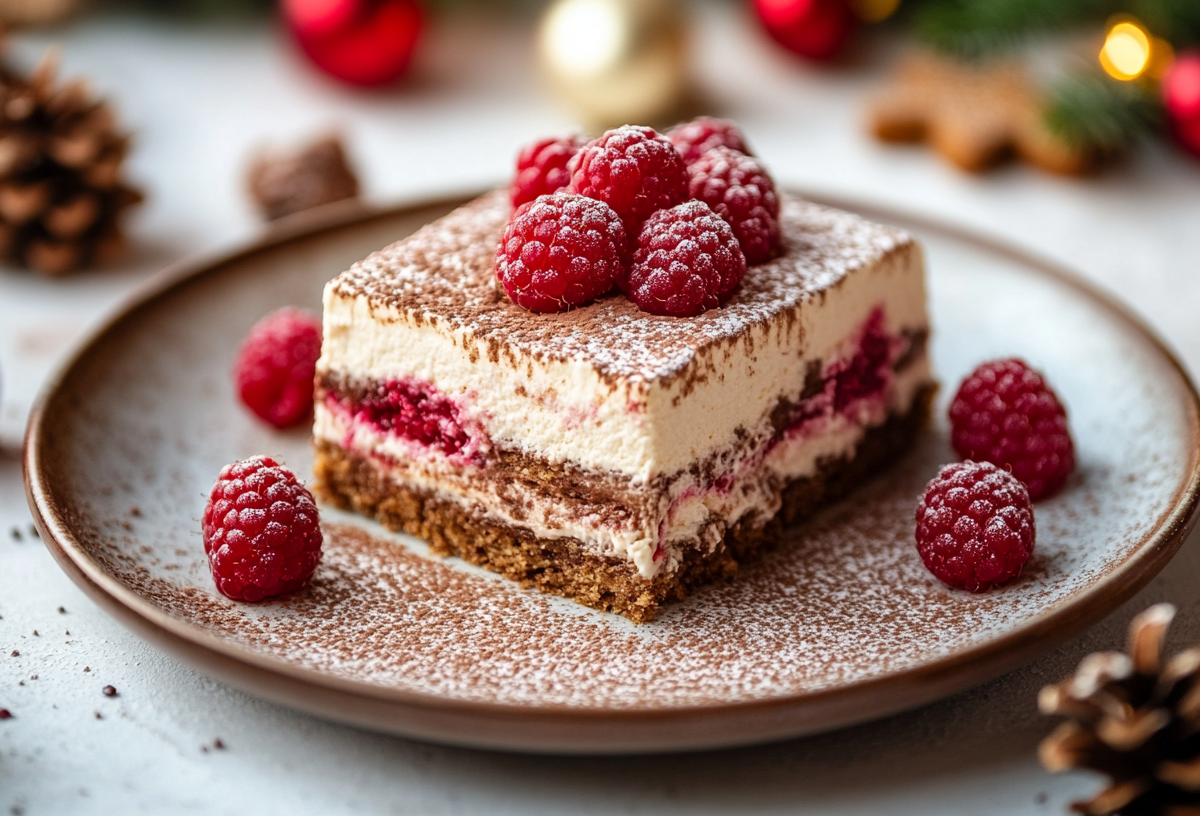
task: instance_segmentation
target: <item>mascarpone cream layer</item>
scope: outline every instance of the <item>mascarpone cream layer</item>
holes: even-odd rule
[[[885,330],[890,336],[927,327],[925,284],[920,246],[909,240],[847,272],[835,285],[807,293],[793,311],[748,327],[736,341],[718,344],[681,375],[665,377],[604,377],[588,359],[543,360],[494,354],[467,328],[454,328],[449,320],[425,313],[419,321],[394,305],[371,300],[367,295],[345,296],[333,282],[325,290],[323,347],[317,373],[375,380],[413,378],[429,383],[464,407],[496,443],[554,463],[571,462],[588,469],[619,474],[644,484],[661,475],[671,475],[727,446],[738,430],[755,428],[782,396],[797,397],[811,361],[827,362],[878,305],[884,304]]]

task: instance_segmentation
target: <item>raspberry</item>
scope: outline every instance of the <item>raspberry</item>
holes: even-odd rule
[[[312,413],[315,369],[321,346],[321,322],[304,309],[284,308],[266,316],[252,328],[239,349],[234,366],[235,381],[242,401],[259,417],[277,428],[284,428],[306,419]]]
[[[533,311],[550,312],[564,311],[587,303],[609,291],[623,271],[627,235],[621,220],[609,206],[600,201],[571,193],[561,192],[541,197],[517,210],[507,225],[496,253],[496,276],[508,295],[518,304]]]
[[[515,176],[510,189],[512,204],[514,209],[541,196],[553,193],[567,186],[570,181],[569,162],[586,142],[582,137],[574,135],[542,139],[527,145],[518,156]]]
[[[630,298],[644,311],[660,315],[693,316],[715,307],[733,295],[746,269],[745,259],[730,226],[701,201],[689,201],[669,209],[657,212],[645,222],[638,239],[638,246],[628,280],[622,283]]]
[[[928,485],[916,508],[916,539],[918,552],[926,567],[941,581],[953,587],[974,592],[982,592],[1018,577],[1035,547],[1035,526],[1030,497],[1024,485],[1010,474],[990,463],[969,461],[947,465]]]
[[[768,260],[780,243],[779,203],[772,180],[762,164],[754,158],[726,147],[717,147],[708,151],[689,167],[691,197],[705,202],[719,215],[729,223],[738,239],[748,264],[756,264]]]
[[[747,155],[752,155],[740,130],[735,124],[729,121],[707,117],[699,117],[688,122],[677,125],[667,132],[667,136],[680,154],[686,165],[690,166],[707,152],[715,147],[723,146]]]
[[[290,470],[267,457],[259,456],[225,466],[214,484],[202,518],[203,542],[217,589],[232,599],[252,602],[295,591],[310,580],[321,557],[322,535],[312,494],[298,482]]]
[[[570,189],[576,193],[603,201],[625,220],[627,230],[634,235],[640,225],[656,211],[669,208],[687,199],[687,175],[685,163],[669,141],[651,128],[627,125],[607,132],[583,147],[574,162]]]
[[[952,444],[961,457],[987,461],[1007,469],[1028,488],[1031,498],[1036,500],[1053,494],[1062,488],[1075,463],[1073,444],[1067,425],[1065,409],[1040,374],[1017,358],[984,363],[964,380],[949,408]]]

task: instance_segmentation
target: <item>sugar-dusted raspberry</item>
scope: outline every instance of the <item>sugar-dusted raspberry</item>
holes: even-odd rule
[[[510,188],[511,201],[514,209],[543,195],[551,194],[567,186],[570,182],[569,162],[587,141],[581,135],[568,135],[538,140],[524,147],[517,158],[516,174]]]
[[[259,456],[225,466],[214,484],[202,518],[203,541],[215,583],[221,593],[233,599],[253,602],[295,591],[310,580],[320,559],[322,542],[317,509],[312,496],[288,468],[267,457]]]
[[[716,307],[732,296],[740,283],[746,268],[745,259],[730,226],[701,201],[689,201],[669,209],[657,212],[646,221],[639,235],[637,249],[628,279],[621,284],[631,298],[643,311],[661,315],[692,316]]]
[[[564,311],[588,303],[609,291],[623,272],[626,253],[626,234],[622,221],[610,207],[601,201],[568,192],[560,192],[541,197],[517,210],[506,227],[496,253],[496,276],[506,292],[518,304],[533,311],[550,312]]]
[[[726,147],[717,147],[708,151],[689,167],[691,197],[705,202],[732,226],[748,263],[752,265],[768,260],[778,248],[780,240],[779,203],[772,179],[757,159]]]
[[[264,317],[252,328],[239,349],[234,366],[235,382],[242,401],[259,417],[277,428],[284,428],[307,419],[312,413],[315,368],[321,347],[321,321],[306,310],[283,308]]]
[[[1020,359],[1003,359],[982,364],[963,381],[949,408],[953,446],[961,457],[986,461],[1009,470],[1026,485],[1033,501],[1051,495],[1061,489],[1075,465],[1074,449],[1064,408],[1041,375]]]
[[[747,155],[752,155],[738,126],[731,121],[702,116],[674,127],[666,134],[685,162],[689,167],[709,150],[719,146],[723,146]]]
[[[684,162],[670,142],[651,128],[627,125],[605,133],[582,148],[574,162],[570,189],[576,193],[603,201],[621,216],[631,234],[635,234],[641,224],[656,211],[668,208],[687,200],[687,172]]]
[[[1025,486],[1009,473],[989,463],[968,461],[945,466],[927,486],[916,508],[916,544],[922,561],[937,578],[950,586],[974,592],[982,592],[1016,578],[1032,554],[1035,541],[1035,523],[1030,498]]]

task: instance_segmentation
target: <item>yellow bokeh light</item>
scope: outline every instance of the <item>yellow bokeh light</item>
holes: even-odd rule
[[[1142,75],[1150,64],[1152,48],[1149,34],[1136,22],[1124,21],[1110,27],[1099,56],[1101,65],[1108,74],[1119,80],[1132,80]]]

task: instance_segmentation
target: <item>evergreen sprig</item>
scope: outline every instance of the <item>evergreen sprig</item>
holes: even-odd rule
[[[1160,123],[1162,111],[1157,99],[1144,83],[1115,81],[1101,74],[1078,74],[1050,89],[1046,112],[1046,126],[1070,144],[1101,154],[1119,153],[1139,138],[1153,131]]]
[[[1128,13],[1142,21],[1154,35],[1165,39],[1177,49],[1186,48],[1200,44],[1200,3],[1195,0],[1132,0],[1128,4]]]
[[[1200,43],[1200,0],[926,0],[912,13],[917,33],[926,42],[939,50],[963,58],[975,59],[1018,46],[1031,35],[1058,32],[1090,23],[1100,25],[1113,14],[1128,13],[1144,22],[1153,34],[1169,41],[1177,49]]]

